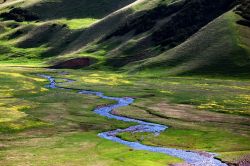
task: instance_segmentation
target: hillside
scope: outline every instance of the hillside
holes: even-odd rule
[[[76,40],[78,36],[86,31],[86,28],[112,12],[127,5],[133,1],[129,0],[119,1],[116,0],[112,1],[105,1],[102,3],[97,2],[88,3],[88,1],[81,1],[77,3],[69,3],[69,1],[39,1],[29,0],[24,2],[16,1],[9,1],[5,2],[1,10],[2,14],[1,15],[3,21],[1,21],[1,47],[0,52],[2,61],[15,61],[22,62],[35,61],[40,63],[46,61],[48,57],[59,55],[71,43]],[[42,12],[46,9],[46,15]]]
[[[249,27],[240,23],[244,18],[248,17],[247,8],[244,3],[235,10],[236,2],[233,0],[220,0],[215,2],[204,0],[183,0],[179,1],[171,0],[156,0],[152,1],[142,0],[138,1],[128,0],[118,1],[116,0],[99,2],[95,1],[88,4],[87,0],[73,3],[66,1],[55,2],[50,0],[42,1],[27,0],[29,1],[22,2],[2,8],[2,18],[0,40],[1,38],[0,53],[0,60],[7,63],[17,61],[36,63],[43,63],[50,66],[58,63],[57,67],[85,67],[90,65],[96,68],[113,68],[117,70],[123,69],[127,71],[158,70],[166,74],[181,74],[190,73],[211,74],[216,73],[226,74],[231,73],[249,75],[250,61]],[[4,3],[9,3],[14,1],[8,1]],[[67,62],[68,58],[72,61]]]
[[[186,166],[250,166],[250,12],[250,0],[0,0],[0,166],[32,165],[65,166]]]
[[[250,35],[249,31],[249,27],[242,26],[236,23],[238,17],[232,12],[228,12],[207,25],[194,35],[178,46],[166,51],[155,57],[150,58],[132,65],[136,70],[140,70],[146,68],[159,68],[171,74],[197,73],[202,74],[202,73],[215,74],[223,74],[232,75],[241,73],[242,74],[249,74],[250,68],[250,53],[248,37]]]

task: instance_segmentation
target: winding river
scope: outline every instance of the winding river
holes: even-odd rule
[[[128,122],[134,122],[138,124],[125,129],[118,129],[97,134],[99,137],[115,142],[125,145],[132,148],[136,150],[144,150],[152,152],[162,153],[182,159],[187,163],[193,166],[227,166],[227,164],[223,163],[219,160],[215,158],[216,154],[206,152],[204,153],[198,153],[190,151],[178,149],[171,148],[159,147],[144,145],[139,142],[132,142],[124,140],[116,136],[117,134],[125,132],[137,133],[138,132],[145,132],[154,133],[156,136],[168,128],[167,126],[159,124],[147,122],[130,118],[114,115],[112,114],[112,110],[121,107],[128,106],[134,102],[134,98],[124,97],[122,98],[105,96],[102,92],[98,92],[82,90],[79,90],[78,93],[81,94],[94,95],[104,99],[112,100],[117,102],[116,104],[105,106],[99,107],[94,110],[94,112],[102,116],[112,119]],[[55,78],[51,76],[47,75],[39,75],[42,77],[48,79],[50,83],[45,86],[49,88],[53,88],[66,89],[56,85],[61,84],[55,82]],[[73,80],[63,79],[67,82],[73,82]],[[69,89],[71,88],[66,88]]]

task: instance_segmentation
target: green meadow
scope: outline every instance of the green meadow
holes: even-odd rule
[[[37,74],[49,74],[55,76],[58,82],[63,82],[62,78],[73,79],[77,82],[60,84],[60,86],[99,91],[111,96],[129,96],[135,98],[135,103],[130,106],[112,111],[116,114],[168,125],[170,128],[156,137],[152,134],[144,133],[133,134],[125,133],[118,136],[124,139],[137,141],[150,145],[176,148],[190,150],[215,152],[219,154],[219,158],[229,161],[233,161],[249,153],[250,149],[248,141],[250,136],[249,129],[249,91],[250,81],[246,79],[223,78],[183,77],[170,77],[166,78],[158,77],[157,74],[150,76],[144,73],[135,75],[108,71],[78,70],[49,70],[41,68],[23,67],[11,67],[6,65],[1,68],[0,77],[1,85],[0,126],[1,138],[0,151],[1,165],[83,165],[162,165],[180,163],[180,159],[161,154],[134,150],[119,144],[99,138],[98,133],[118,128],[125,128],[133,124],[107,119],[92,112],[94,108],[104,104],[113,104],[108,100],[100,99],[94,96],[77,94],[74,90],[46,89],[47,80],[40,78]]]
[[[127,147],[100,138],[96,135],[102,131],[106,131],[118,128],[125,128],[132,124],[104,118],[93,113],[93,109],[99,105],[108,104],[113,104],[109,101],[92,96],[78,94],[74,91],[60,90],[55,89],[51,90],[44,87],[49,82],[37,76],[40,73],[48,73],[47,70],[36,68],[12,67],[1,67],[0,78],[1,85],[0,112],[0,137],[1,141],[0,146],[0,164],[5,165],[94,165],[143,165],[147,166],[152,165],[163,165],[180,162],[181,160],[162,154],[152,153],[144,151],[135,151]],[[60,74],[58,80],[60,83]]]

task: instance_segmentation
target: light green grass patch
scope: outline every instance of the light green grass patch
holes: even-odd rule
[[[68,25],[69,28],[73,30],[76,29],[82,29],[90,27],[93,23],[97,22],[100,19],[90,18],[83,18],[79,19],[59,19],[54,21],[59,23]]]
[[[156,137],[152,134],[144,133],[138,133],[134,134],[128,133],[124,133],[120,134],[120,137],[126,140],[133,141],[138,141],[144,143],[142,144],[147,144],[155,146],[173,147],[174,148],[178,147],[183,149],[190,150],[196,150],[214,152],[219,153],[223,152],[238,151],[242,151],[250,149],[250,145],[248,143],[248,137],[239,137],[235,134],[220,130],[210,131],[188,130],[179,129],[173,128],[169,128],[158,137]],[[236,147],[236,143],[238,146]],[[237,143],[240,142],[240,144]]]
[[[3,162],[8,165],[23,164],[40,165],[44,166],[51,165],[75,165],[92,166],[96,165],[109,166],[114,166],[118,165],[125,166],[129,165],[136,166],[138,165],[143,166],[164,166],[172,163],[176,163],[181,162],[181,160],[162,154],[153,153],[144,151],[135,151],[128,148],[128,147],[99,138],[97,136],[95,132],[74,132],[72,133],[63,133],[49,137],[41,138],[27,138],[18,142],[22,144],[27,146],[20,148],[14,148],[15,144],[12,145],[3,152],[0,152],[1,159],[4,159],[11,156],[12,160],[1,160],[0,163]]]

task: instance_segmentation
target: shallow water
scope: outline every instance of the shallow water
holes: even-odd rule
[[[171,148],[159,147],[144,145],[138,142],[132,142],[123,140],[115,135],[125,132],[132,132],[130,133],[143,132],[154,133],[156,136],[167,129],[169,127],[164,125],[153,123],[143,121],[125,117],[114,115],[111,113],[113,109],[130,105],[134,102],[134,98],[125,97],[121,98],[105,96],[102,92],[87,91],[83,90],[79,90],[78,93],[83,94],[94,95],[99,97],[105,99],[113,100],[117,102],[116,104],[99,107],[94,110],[94,112],[102,116],[112,119],[128,122],[134,122],[139,124],[125,129],[118,129],[111,131],[100,133],[98,135],[99,137],[115,142],[128,146],[136,150],[146,150],[146,151],[162,153],[172,156],[174,156],[182,159],[186,162],[194,166],[227,166],[227,164],[223,163],[219,160],[215,159],[216,154],[206,152],[206,155],[193,152],[184,150]],[[61,83],[56,83],[54,78],[52,76],[44,75],[40,75],[40,76],[49,80],[50,84],[45,86],[50,88],[54,88],[65,89],[56,85]],[[73,80],[65,79],[66,82],[73,82]]]

